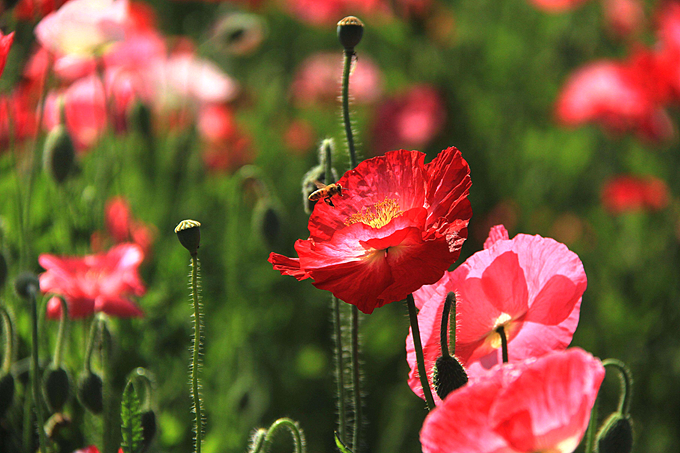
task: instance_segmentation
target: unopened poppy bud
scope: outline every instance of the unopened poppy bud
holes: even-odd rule
[[[361,20],[354,16],[347,16],[339,21],[337,24],[337,32],[339,40],[344,49],[348,51],[353,51],[354,47],[359,44],[363,35],[364,25]]]
[[[38,293],[40,285],[39,286],[39,281],[36,275],[30,272],[24,272],[17,277],[15,281],[15,289],[18,295],[25,299],[29,298],[32,294],[34,295]]]
[[[62,184],[74,167],[75,158],[75,154],[73,142],[68,132],[62,123],[52,129],[48,134],[45,143],[43,154],[43,165],[46,172],[59,184]]]
[[[0,419],[2,419],[6,413],[8,409],[12,406],[15,390],[15,384],[13,375],[10,372],[0,377]]]
[[[103,410],[103,382],[100,376],[92,372],[85,371],[80,377],[78,381],[77,391],[79,400],[83,406],[94,414],[100,414]]]
[[[147,410],[141,414],[142,435],[143,441],[144,449],[148,448],[152,441],[155,436],[157,429],[155,413],[151,410]]]
[[[630,453],[633,446],[633,436],[631,420],[628,416],[624,416],[620,413],[616,412],[611,415],[606,421],[598,433],[597,437],[598,453]]]
[[[0,255],[0,290],[3,288],[7,278],[8,272],[7,262],[6,261],[4,256],[1,252]]]
[[[279,212],[272,204],[270,200],[266,198],[258,200],[253,212],[253,228],[262,238],[264,243],[270,248],[274,248],[280,235],[281,227],[281,217]]]
[[[182,220],[174,230],[181,244],[189,251],[192,256],[196,255],[200,244],[200,222],[193,220]]]
[[[52,412],[60,412],[70,396],[70,378],[68,373],[62,366],[50,366],[46,372],[43,379],[43,390],[47,404]]]
[[[456,357],[448,356],[441,356],[436,360],[433,372],[433,384],[438,396],[443,400],[451,392],[465,385],[468,381],[468,377],[463,367]]]

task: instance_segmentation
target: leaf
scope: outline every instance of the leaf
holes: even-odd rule
[[[140,401],[132,381],[128,381],[124,391],[121,406],[121,419],[122,423],[121,428],[122,441],[121,446],[124,453],[141,453],[143,446],[142,426],[141,415],[141,408]]]
[[[336,431],[334,434],[335,438],[335,442],[337,447],[340,451],[342,453],[353,453],[342,441],[339,437]]]

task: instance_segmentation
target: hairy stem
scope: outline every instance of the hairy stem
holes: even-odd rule
[[[201,330],[202,326],[201,322],[200,297],[198,286],[198,282],[200,266],[197,254],[191,256],[191,279],[192,299],[194,310],[194,323],[193,354],[191,368],[192,396],[194,405],[195,419],[195,449],[196,453],[200,453],[202,445],[203,425],[199,379],[198,375],[202,334]]]
[[[418,368],[418,372],[428,408],[428,410],[432,410],[435,406],[433,396],[430,388],[424,361],[424,358],[417,316],[417,311],[412,293],[407,296],[407,302],[414,346],[416,354]]]
[[[621,393],[618,406],[618,412],[626,417],[629,413],[632,396],[632,388],[633,380],[631,372],[623,362],[617,359],[610,358],[603,361],[602,363],[605,367],[610,366],[615,368],[620,372],[621,386]]]
[[[349,81],[352,61],[355,56],[354,50],[344,50],[344,63],[342,81],[342,106],[344,127],[348,146],[350,161],[350,168],[352,169],[358,165],[356,154],[350,118],[349,107]]]

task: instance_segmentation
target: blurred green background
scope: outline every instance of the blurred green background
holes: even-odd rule
[[[90,234],[104,227],[104,203],[114,194],[126,196],[136,218],[158,228],[152,253],[140,269],[149,291],[139,302],[146,315],[141,319],[112,321],[117,389],[122,391],[126,374],[141,365],[156,373],[155,403],[160,430],[150,452],[186,452],[191,450],[191,404],[187,377],[191,324],[187,285],[189,257],[172,232],[178,222],[188,217],[202,222],[201,260],[205,327],[203,391],[207,421],[205,453],[245,451],[252,431],[286,415],[302,424],[310,452],[334,452],[335,407],[329,294],[272,270],[267,258],[271,250],[291,256],[295,239],[308,237],[300,189],[301,177],[318,162],[315,148],[321,139],[332,136],[338,146],[333,160],[339,175],[348,169],[338,102],[296,105],[290,90],[297,69],[307,57],[318,52],[335,52],[339,81],[342,55],[333,24],[315,26],[297,19],[279,4],[264,3],[255,9],[243,4],[152,1],[161,30],[169,36],[186,35],[197,43],[197,52],[214,61],[241,84],[242,94],[233,106],[238,124],[251,138],[252,162],[270,194],[266,198],[237,168],[227,172],[207,171],[202,160],[200,141],[193,129],[158,131],[152,139],[155,152],[149,159],[149,142],[133,128],[126,134],[106,135],[95,149],[80,157],[81,172],[59,188],[41,171],[35,181],[28,224],[31,239],[27,261],[21,264],[15,189],[27,178],[8,153],[0,155],[0,213],[3,252],[10,263],[10,278],[27,269],[40,272],[36,259],[40,253],[79,255],[90,253]],[[357,56],[377,64],[382,82],[378,100],[352,107],[360,155],[371,158],[379,104],[417,84],[428,84],[442,96],[446,121],[433,138],[418,147],[431,158],[447,146],[458,146],[471,168],[473,185],[470,196],[474,214],[459,263],[482,247],[490,226],[504,222],[512,237],[519,232],[552,237],[567,244],[582,260],[589,279],[573,344],[603,359],[616,356],[630,366],[636,379],[632,407],[638,452],[680,452],[680,295],[678,141],[653,146],[630,135],[613,136],[592,125],[570,130],[555,125],[553,104],[568,74],[593,59],[623,56],[627,46],[607,33],[600,2],[594,0],[571,12],[547,15],[524,0],[436,2],[426,15],[361,16],[366,28]],[[383,453],[420,451],[418,433],[426,413],[423,402],[408,389],[404,342],[408,331],[407,310],[403,303],[392,303],[361,319],[365,419],[363,452]],[[602,207],[600,192],[607,179],[621,173],[657,176],[668,183],[672,201],[661,211],[612,215]],[[258,47],[243,56],[226,52],[210,33],[217,20],[238,11],[248,11],[262,21],[267,32]],[[24,25],[0,86],[6,92],[17,78],[30,38],[30,27]],[[26,309],[7,284],[2,296],[18,317],[22,358],[28,354],[29,322]],[[300,120],[312,128],[311,142],[294,153],[284,137],[290,124]],[[67,362],[74,376],[81,366],[84,325],[75,322]],[[601,418],[615,409],[619,376],[608,373],[602,391]],[[64,432],[65,445],[76,448],[98,439],[75,426]],[[43,355],[50,354],[58,324],[47,321]],[[68,408],[77,420],[97,425],[72,401]],[[290,451],[290,440],[282,434],[274,451]],[[261,220],[265,202],[270,211],[266,221]],[[645,4],[650,14],[656,2]]]

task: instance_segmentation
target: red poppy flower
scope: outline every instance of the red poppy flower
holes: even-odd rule
[[[587,0],[530,0],[536,7],[545,11],[554,13],[561,12],[578,7]]]
[[[13,42],[14,36],[14,32],[4,35],[0,30],[0,76],[2,75],[11,46]]]
[[[497,367],[484,376],[451,393],[425,420],[420,435],[423,453],[498,453],[551,452],[570,453],[576,449],[587,427],[590,414],[605,373],[604,368],[599,360],[582,350],[574,348],[566,351],[552,353],[541,358]]]
[[[668,205],[669,199],[668,187],[665,182],[657,178],[650,177],[645,178],[630,176],[619,176],[607,182],[602,192],[602,202],[605,208],[612,214],[619,214],[627,212],[646,210],[653,211],[659,210],[664,208]]]
[[[642,27],[644,19],[644,12],[642,4],[639,0],[605,0],[604,5],[604,12],[607,23],[612,32],[621,37],[627,37],[636,34]]]
[[[441,314],[446,293],[453,291],[457,294],[456,313],[456,355],[472,378],[502,361],[500,336],[495,329],[503,326],[508,342],[509,358],[512,362],[540,356],[552,351],[565,349],[570,342],[578,322],[582,294],[586,288],[586,276],[580,259],[564,245],[552,239],[521,234],[510,240],[503,225],[492,228],[482,251],[476,253],[454,271],[448,273],[432,287],[425,287],[413,295],[420,310],[418,317],[427,370],[431,370],[437,358],[441,355],[440,338]],[[412,339],[410,332],[407,341],[407,359],[411,368],[409,384],[416,394],[422,396]]]
[[[269,262],[284,275],[291,275],[300,280],[312,278],[316,287],[330,291],[341,300],[357,306],[363,312],[369,314],[377,307],[402,299],[423,285],[435,283],[458,258],[462,244],[467,236],[467,226],[472,213],[468,196],[471,183],[468,165],[456,148],[451,147],[443,151],[430,163],[424,164],[425,154],[415,151],[399,150],[362,162],[338,181],[342,188],[342,196],[337,195],[332,198],[333,207],[323,202],[317,202],[309,221],[310,239],[297,241],[295,245],[299,258],[290,258],[274,253],[270,255]]]
[[[105,213],[105,217],[106,233],[97,231],[92,235],[91,242],[91,248],[96,252],[102,250],[105,243],[110,242],[109,238],[116,244],[127,242],[133,242],[140,246],[145,257],[149,256],[156,234],[155,229],[151,226],[133,218],[130,206],[126,199],[120,196],[116,196],[109,199],[106,204]]]
[[[51,293],[63,296],[68,304],[70,317],[77,318],[89,316],[96,312],[103,312],[113,316],[126,317],[142,316],[142,311],[127,298],[132,295],[141,296],[146,292],[137,270],[144,257],[141,248],[135,244],[121,244],[104,253],[79,257],[61,257],[45,254],[39,256],[39,263],[47,271],[39,276],[42,293]],[[61,313],[59,300],[53,297],[48,303],[47,314],[49,318],[58,318]]]

